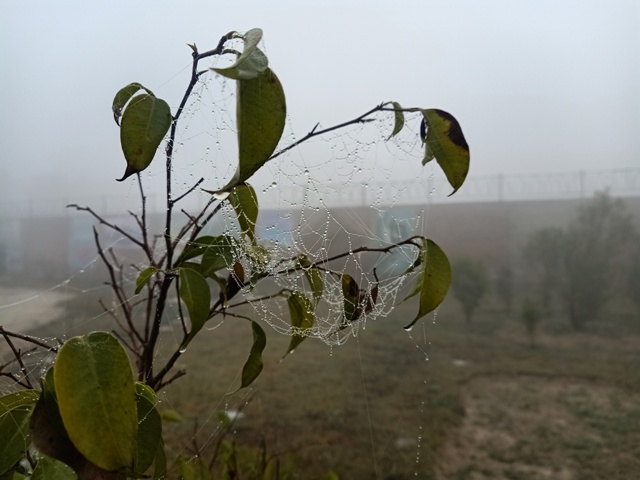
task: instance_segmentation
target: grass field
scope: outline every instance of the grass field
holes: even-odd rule
[[[401,328],[414,310],[411,305],[395,311],[392,317],[367,324],[366,329],[343,346],[331,349],[318,341],[308,340],[283,362],[278,362],[289,340],[272,332],[266,348],[264,372],[250,391],[226,395],[238,385],[240,369],[250,347],[250,330],[246,322],[230,319],[195,342],[184,357],[183,367],[190,373],[167,390],[166,405],[184,414],[184,422],[170,426],[172,444],[186,443],[210,453],[220,434],[217,410],[243,410],[229,437],[240,445],[259,447],[264,440],[270,453],[278,455],[283,464],[294,462],[292,478],[321,478],[330,470],[344,479],[571,479],[640,479],[640,383],[640,318],[612,313],[582,334],[570,331],[561,316],[546,318],[541,326],[536,346],[532,348],[518,319],[490,306],[480,310],[470,327],[465,326],[455,301],[449,299],[439,311],[436,321],[428,320],[409,334]]]
[[[640,370],[640,319],[621,307],[619,312],[612,311],[581,333],[573,332],[559,313],[545,318],[532,348],[517,314],[510,315],[489,302],[478,311],[471,325],[466,326],[456,301],[449,297],[439,311],[435,322],[431,317],[408,333],[401,328],[415,312],[415,305],[401,306],[388,318],[371,322],[344,346],[331,348],[316,340],[306,340],[294,354],[279,362],[290,339],[269,330],[263,374],[251,388],[229,395],[238,386],[240,372],[251,345],[251,331],[247,322],[229,317],[216,329],[203,332],[190,346],[177,366],[189,372],[161,393],[161,409],[176,409],[182,416],[182,422],[165,424],[165,440],[172,453],[190,456],[198,450],[202,459],[208,462],[223,437],[238,446],[239,479],[247,478],[248,470],[261,460],[263,448],[280,461],[282,479],[328,479],[331,471],[343,479],[493,479],[520,480],[545,479],[599,479],[624,480],[640,478]],[[81,295],[77,304],[66,299],[63,329],[68,336],[110,326],[107,316],[96,317],[95,297]],[[241,411],[241,417],[230,426],[220,413]],[[49,330],[40,327],[39,335],[59,335],[54,324]],[[172,332],[167,331],[167,348],[172,342]]]

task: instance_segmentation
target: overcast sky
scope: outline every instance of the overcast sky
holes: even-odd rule
[[[436,107],[452,112],[461,123],[472,152],[472,175],[547,172],[640,167],[640,2],[635,0],[439,1],[352,1],[188,1],[137,0],[93,2],[77,1],[4,1],[0,5],[0,60],[2,64],[2,87],[0,91],[0,187],[13,195],[73,197],[103,191],[112,194],[130,191],[134,182],[123,185],[112,181],[123,174],[124,164],[110,107],[115,91],[132,81],[142,82],[175,107],[188,80],[190,56],[186,43],[196,43],[202,51],[213,48],[225,32],[260,27],[264,30],[264,48],[286,91],[291,128],[301,136],[319,121],[325,126],[358,115],[381,101],[396,100],[407,106]]]

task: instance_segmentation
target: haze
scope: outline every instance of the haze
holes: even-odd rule
[[[225,32],[261,27],[265,33],[263,46],[287,93],[291,129],[300,137],[318,122],[327,125],[355,117],[382,101],[398,100],[403,105],[441,108],[455,113],[472,148],[472,175],[555,172],[639,167],[640,137],[636,132],[640,121],[640,8],[635,0],[539,2],[482,1],[411,1],[376,2],[344,1],[313,2],[114,1],[97,4],[77,1],[49,2],[3,2],[0,24],[0,58],[2,62],[0,187],[4,204],[30,199],[67,198],[76,202],[89,195],[129,195],[137,189],[133,181],[118,184],[113,179],[121,176],[125,166],[109,106],[117,90],[132,81],[141,81],[176,108],[189,78],[190,52],[186,44],[195,42],[202,51],[213,48]]]

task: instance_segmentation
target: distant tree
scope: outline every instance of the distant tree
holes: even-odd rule
[[[625,264],[629,262],[630,249],[635,235],[633,222],[622,201],[611,198],[607,193],[598,193],[591,201],[580,208],[576,219],[569,226],[564,237],[562,249],[563,283],[560,290],[561,296],[572,326],[578,330],[584,328],[587,323],[597,318],[612,294],[621,290],[621,284],[624,280],[622,272],[626,271]]]
[[[638,250],[629,265],[628,277],[627,278],[627,294],[636,307],[639,314],[640,312],[640,244],[638,244]]]
[[[510,266],[504,266],[499,269],[495,284],[495,290],[500,299],[503,303],[507,313],[510,313],[512,309],[513,297],[514,295],[513,272]]]
[[[523,255],[528,268],[528,273],[533,281],[538,299],[543,309],[548,312],[551,308],[554,294],[559,288],[562,275],[562,252],[565,232],[559,228],[544,228],[533,233],[529,238],[524,249]]]
[[[527,297],[524,302],[522,308],[521,317],[529,336],[531,346],[535,345],[535,334],[539,323],[541,319],[541,312],[538,306],[531,298]]]
[[[465,321],[469,324],[475,311],[486,293],[488,284],[488,276],[484,265],[479,261],[468,258],[456,261],[453,266],[452,289],[454,297],[461,302],[465,316]]]

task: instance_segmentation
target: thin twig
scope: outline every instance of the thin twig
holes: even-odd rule
[[[13,332],[7,330],[2,326],[0,326],[0,334],[5,335],[25,341],[41,347],[48,351],[55,352],[59,351],[57,347],[48,345],[41,340],[35,337],[25,334]]]
[[[92,208],[88,207],[82,207],[76,204],[70,204],[65,207],[70,208],[74,208],[78,211],[88,212],[90,214],[101,224],[106,226],[116,231],[132,242],[137,245],[144,250],[145,248],[144,244],[139,240],[134,237],[130,234],[117,225],[111,223],[107,221],[93,210]]]
[[[188,195],[196,189],[204,180],[204,178],[200,178],[191,188],[181,195],[172,201],[173,206],[174,205],[180,201],[180,200]]]
[[[183,331],[183,337],[184,335],[183,341],[187,339],[188,333],[185,319],[182,308],[182,302],[178,300],[178,311],[181,324]],[[180,279],[178,276],[175,281],[177,298],[179,299],[181,298],[180,291]]]
[[[354,119],[337,125],[320,130],[317,130],[319,123],[314,126],[312,130],[299,140],[296,141],[271,155],[268,161],[272,160],[277,157],[307,141],[314,137],[322,135],[329,132],[355,124],[373,121],[374,120],[365,118],[372,114],[383,110],[386,105],[389,105],[389,101],[378,105],[365,113]]]
[[[28,371],[22,359],[20,351],[16,349],[10,337],[3,331],[2,334],[6,342],[11,349],[18,363],[23,374],[29,389],[33,389],[33,386],[30,380],[29,376]]]

